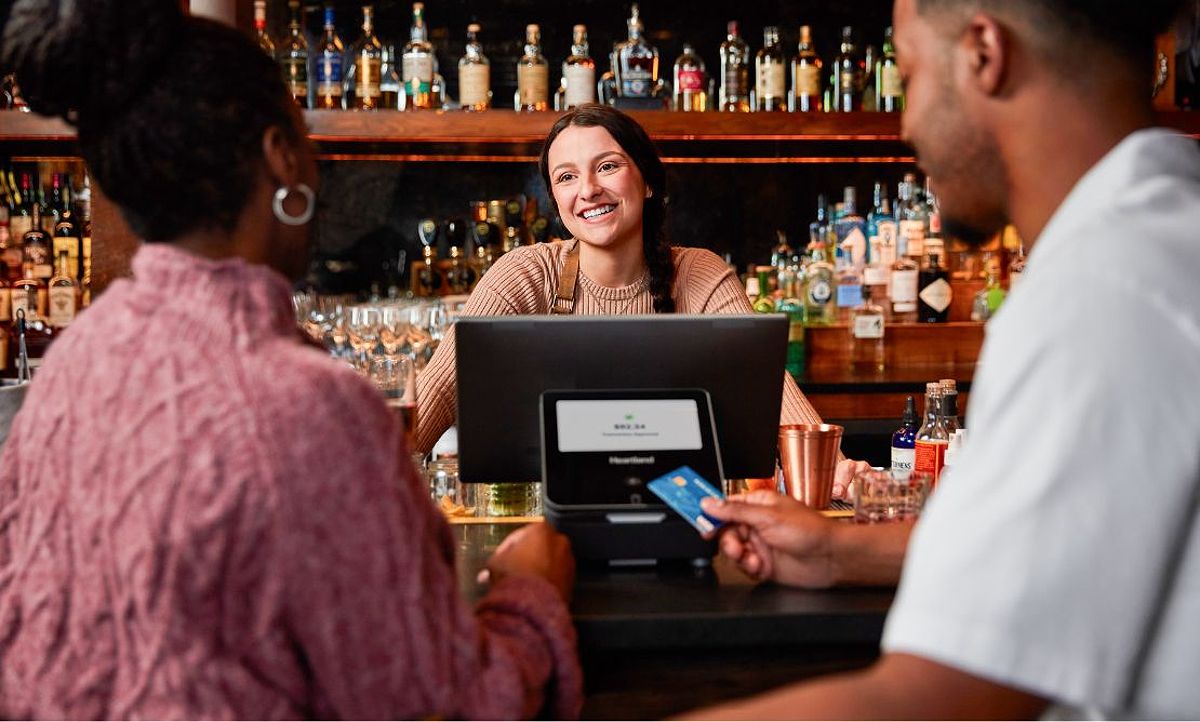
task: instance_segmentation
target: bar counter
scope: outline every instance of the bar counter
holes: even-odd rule
[[[814,675],[863,667],[876,657],[884,619],[892,599],[893,589],[861,589],[807,591],[754,583],[720,555],[710,568],[698,569],[686,564],[657,568],[582,568],[578,571],[572,609],[585,676],[585,719],[631,719],[662,718],[701,706],[760,692]],[[498,543],[519,525],[510,523],[472,523],[452,525],[457,548],[460,587],[471,602],[485,591],[474,578]]]

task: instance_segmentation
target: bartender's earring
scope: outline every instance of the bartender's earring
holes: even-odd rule
[[[299,226],[307,224],[311,219],[315,210],[315,193],[309,186],[303,183],[299,183],[293,187],[281,186],[275,192],[272,206],[275,217],[283,224],[291,226]],[[305,208],[299,215],[292,215],[287,212],[283,204],[293,192],[300,194],[305,200]]]

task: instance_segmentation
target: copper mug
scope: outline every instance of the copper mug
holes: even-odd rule
[[[786,494],[811,508],[818,510],[827,508],[831,500],[841,438],[844,430],[842,426],[826,424],[795,424],[779,426],[779,450]]]

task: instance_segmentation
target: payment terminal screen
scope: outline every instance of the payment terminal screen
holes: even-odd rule
[[[556,404],[558,451],[563,453],[586,452],[659,451],[698,450],[703,448],[697,402],[690,399],[656,399],[606,400],[558,400]]]

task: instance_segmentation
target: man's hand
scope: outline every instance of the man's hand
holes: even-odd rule
[[[575,562],[568,539],[546,523],[540,522],[525,526],[508,535],[500,544],[489,559],[486,566],[487,579],[495,583],[508,576],[537,576],[547,580],[557,589],[565,601],[570,602],[573,589],[575,573]]]
[[[786,585],[824,589],[835,582],[831,541],[835,523],[787,496],[764,490],[732,497],[724,501],[708,498],[702,501],[704,512],[717,519],[731,523],[722,531],[720,544],[722,552],[737,563],[744,572],[755,579],[770,579]]]

